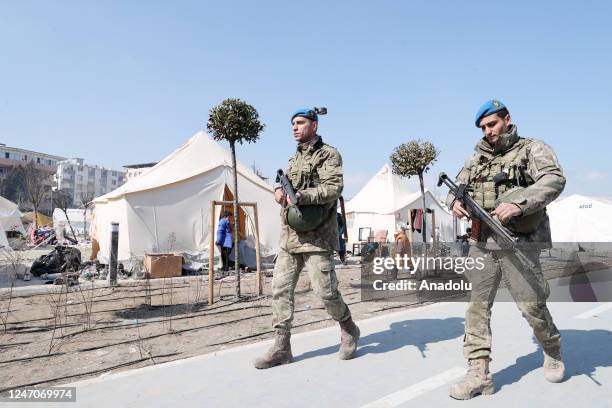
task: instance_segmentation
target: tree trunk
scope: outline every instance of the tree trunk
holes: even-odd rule
[[[72,234],[76,242],[77,241],[78,243],[78,240],[72,226],[68,216],[67,211],[62,209],[63,213],[64,212],[69,226]]]
[[[83,227],[84,238],[87,239],[88,237],[87,227],[86,218],[87,207],[85,207],[84,214],[84,229]]]
[[[233,232],[234,236],[235,262],[236,286],[236,298],[239,299],[241,295],[240,286],[240,273],[239,250],[238,244],[239,242],[239,224],[238,201],[238,194],[237,171],[235,148],[235,142],[231,141],[230,144],[232,159],[234,189],[233,206],[234,231]]]
[[[37,218],[38,212],[38,206],[34,204],[33,203],[34,215],[34,228],[35,230],[38,229],[38,216]]]
[[[423,210],[422,229],[422,235],[424,247],[424,253],[425,261],[427,258],[427,244],[426,221],[426,204],[424,184],[423,174],[419,172],[419,178],[420,186],[422,197]]]

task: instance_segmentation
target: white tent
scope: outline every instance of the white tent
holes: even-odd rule
[[[125,260],[151,252],[180,251],[191,255],[200,260],[206,261],[210,242],[210,226],[212,221],[216,229],[221,209],[218,205],[214,217],[211,221],[210,205],[212,200],[224,200],[233,195],[233,182],[231,154],[201,131],[156,165],[112,192],[95,199],[94,224],[93,229],[100,245],[100,257],[104,260],[109,259],[111,222],[119,222],[119,260]],[[272,187],[243,165],[238,162],[238,192],[240,202],[257,202],[260,241],[263,257],[277,253],[280,228],[279,206],[274,201]],[[254,267],[254,223],[253,210],[247,206],[242,208],[246,213],[246,239],[241,246],[241,261]]]
[[[18,205],[3,197],[0,197],[0,248],[5,248],[10,249],[6,234],[6,231],[17,231],[21,233],[25,236],[26,232],[21,221],[22,213],[18,210]]]
[[[407,185],[407,181],[393,174],[389,165],[385,164],[377,174],[369,180],[367,184],[359,191],[355,197],[346,203],[347,228],[349,244],[360,242],[359,231],[363,228],[362,235],[369,228],[372,234],[377,230],[387,230],[389,241],[393,241],[393,234],[398,230],[400,225],[409,224],[409,210],[422,208],[422,197],[420,191],[411,192]],[[446,211],[430,191],[425,189],[425,199],[427,208],[434,209],[436,224],[441,242],[454,242],[455,238],[453,216]],[[431,215],[428,214],[426,221],[429,240],[431,242]],[[415,231],[412,238],[416,242],[422,242],[421,234]]]
[[[69,220],[74,231],[77,236],[85,236],[85,229],[88,229],[91,224],[92,216],[92,209],[88,208],[85,213],[85,209],[67,209],[68,218],[67,220],[66,215],[60,208],[55,208],[53,215],[53,222],[55,226],[63,225],[64,231],[71,236],[71,232],[67,222]]]
[[[584,196],[575,194],[553,202],[546,208],[550,219],[552,238],[553,242],[612,242],[612,200],[604,198],[599,198]]]

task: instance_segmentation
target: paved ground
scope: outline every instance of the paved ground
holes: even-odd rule
[[[508,407],[525,404],[530,407],[568,407],[572,406],[609,407],[612,391],[612,303],[550,303],[549,307],[561,332],[567,368],[567,380],[560,384],[551,384],[545,381],[541,367],[543,359],[541,351],[533,339],[529,327],[514,304],[509,302],[498,302],[494,307],[492,324],[494,349],[492,369],[497,390],[496,395],[479,397],[468,402],[451,400],[447,394],[449,384],[462,376],[465,370],[461,350],[465,303],[442,303],[359,321],[362,333],[357,359],[341,362],[337,357],[339,333],[336,327],[296,335],[291,339],[296,360],[293,364],[262,371],[252,368],[251,361],[269,346],[269,341],[226,350],[212,354],[100,377],[71,384],[77,387],[77,404],[51,404],[55,407],[166,407],[170,406],[243,407],[451,407],[460,406],[481,407],[487,406]],[[40,407],[40,404],[14,403],[16,407]],[[564,291],[568,288],[551,283],[555,291]],[[597,292],[605,285],[611,285],[605,282],[598,285]]]

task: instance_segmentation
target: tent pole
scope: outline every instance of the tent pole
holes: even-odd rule
[[[411,213],[411,209],[408,209],[408,235],[408,240],[409,250],[412,258],[413,254],[413,249],[412,245],[413,239],[412,224]]]
[[[162,252],[160,248],[158,236],[158,227],[156,213],[156,206],[153,206],[154,220],[154,224],[155,228],[154,229],[155,233],[156,245],[156,252]]]
[[[431,209],[432,219],[431,231],[433,239],[433,256],[435,257],[437,256],[438,244],[437,236],[436,231],[436,226],[435,209]]]
[[[215,206],[216,202],[213,200],[210,207],[210,234],[209,257],[209,305],[212,305],[214,301],[214,256],[215,238],[214,234],[215,222],[214,218],[215,214]]]
[[[110,252],[109,273],[109,280],[110,286],[117,286],[118,253],[119,227],[119,223],[115,222],[111,222],[111,248]]]
[[[256,275],[257,289],[257,293],[260,297],[263,293],[263,287],[262,276],[261,263],[260,246],[259,233],[258,212],[258,208],[256,202],[253,207],[254,207],[255,228],[256,252],[256,264],[257,268]]]

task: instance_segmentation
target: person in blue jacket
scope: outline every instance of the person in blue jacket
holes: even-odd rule
[[[233,247],[233,237],[231,225],[230,220],[231,214],[229,211],[225,211],[222,218],[219,221],[217,231],[216,245],[219,247],[221,253],[222,265],[222,271],[226,272],[229,271],[229,257]]]

